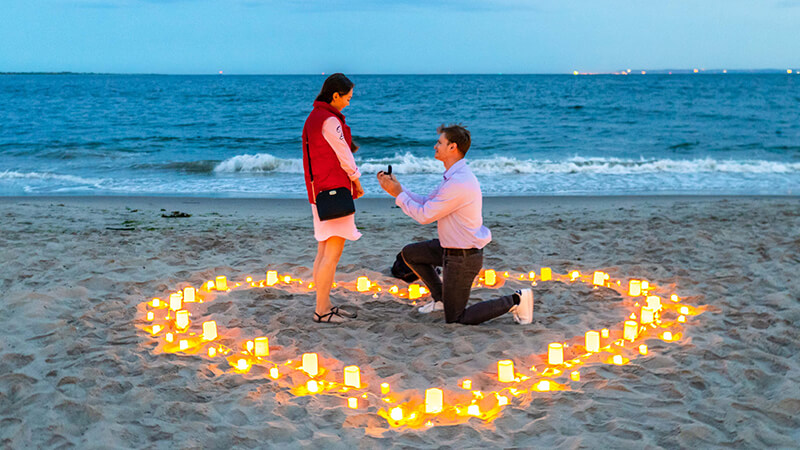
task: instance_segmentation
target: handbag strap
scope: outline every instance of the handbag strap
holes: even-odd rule
[[[314,204],[316,204],[316,194],[314,186],[313,177],[313,170],[312,172],[310,153],[308,138],[305,132],[303,134],[303,139],[305,146],[305,151],[308,161],[308,165],[310,181],[311,185],[312,195],[314,199]]]

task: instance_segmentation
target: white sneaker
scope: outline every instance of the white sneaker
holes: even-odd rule
[[[424,305],[419,308],[418,311],[423,314],[427,314],[431,313],[435,311],[443,311],[444,309],[443,302],[437,301],[430,301]]]
[[[520,324],[528,324],[532,323],[533,317],[534,299],[532,289],[521,289],[514,292],[520,296],[520,304],[511,308],[510,312],[512,312],[516,322]]]

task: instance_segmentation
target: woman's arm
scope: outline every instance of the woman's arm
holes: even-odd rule
[[[361,174],[356,164],[350,148],[345,139],[341,127],[341,122],[335,117],[330,117],[323,122],[322,131],[322,135],[335,152],[339,161],[341,167],[354,183],[358,180]],[[358,185],[360,188],[360,181]]]

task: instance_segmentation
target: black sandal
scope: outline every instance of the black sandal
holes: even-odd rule
[[[342,310],[340,310],[338,306],[331,308],[330,312],[326,314],[320,315],[315,312],[313,320],[316,323],[342,323],[344,318],[348,318],[352,319],[357,317],[357,313],[348,313]],[[338,319],[334,319],[335,316]]]

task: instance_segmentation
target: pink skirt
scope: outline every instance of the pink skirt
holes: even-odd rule
[[[333,236],[338,236],[348,240],[354,241],[359,239],[362,235],[355,226],[355,214],[335,219],[324,221],[320,221],[318,214],[316,205],[311,203],[314,231],[314,236],[317,241],[322,242],[327,240]]]

